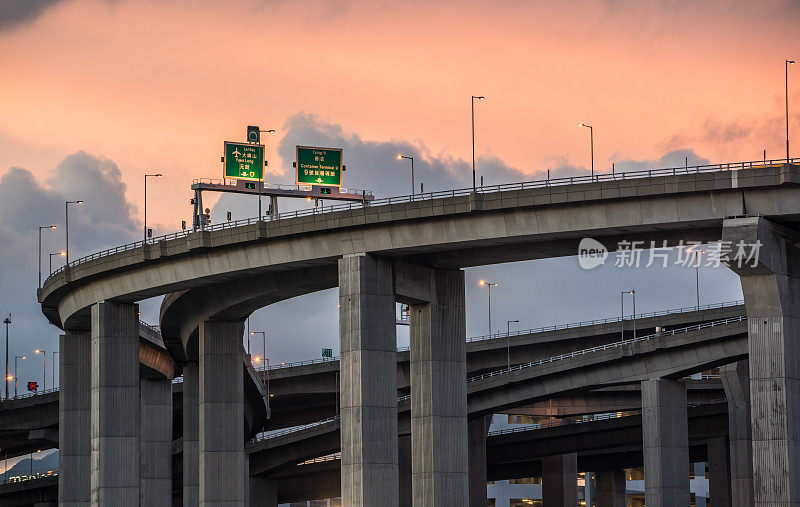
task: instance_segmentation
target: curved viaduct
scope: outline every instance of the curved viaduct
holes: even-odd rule
[[[795,230],[800,219],[800,167],[788,165],[630,179],[625,178],[572,185],[514,189],[357,208],[185,234],[77,261],[47,279],[39,295],[45,316],[72,336],[88,332],[100,338],[99,369],[110,374],[91,387],[101,394],[132,395],[133,374],[105,369],[103,361],[132,364],[130,324],[138,300],[175,292],[165,300],[161,322],[166,347],[184,367],[184,377],[198,378],[199,467],[196,493],[199,501],[244,500],[244,485],[237,478],[230,484],[214,483],[209,465],[239,470],[245,461],[242,434],[227,438],[214,428],[242,426],[241,325],[248,314],[265,304],[339,285],[342,388],[342,499],[346,505],[397,505],[396,377],[382,374],[395,368],[394,305],[397,300],[411,305],[411,431],[419,445],[413,456],[415,502],[467,504],[466,408],[463,267],[576,254],[580,239],[593,236],[612,250],[620,240],[677,244],[680,240],[745,242],[761,245],[762,255],[752,266],[733,266],[742,278],[748,315],[752,390],[781,394],[759,397],[753,413],[777,413],[781,419],[775,426],[753,426],[755,477],[779,477],[756,484],[756,489],[773,499],[796,498],[799,492],[785,482],[800,473],[800,457],[795,456],[795,383],[800,367],[785,354],[783,364],[760,359],[774,349],[791,350],[798,338],[790,296],[795,290]],[[648,498],[665,500],[683,488],[678,473],[684,475],[680,445],[654,457],[663,469],[659,482],[647,483]],[[129,480],[109,473],[92,493],[123,501],[139,491]],[[644,381],[645,398],[661,404],[680,388],[670,379]],[[96,437],[111,444],[136,437],[130,428],[100,425],[109,432]],[[126,414],[100,404],[91,414],[103,420],[124,419]],[[110,444],[95,456],[102,467],[122,458]],[[185,441],[184,455],[191,452],[191,438]],[[677,488],[664,484],[673,480],[681,483]],[[435,489],[444,480],[452,487]]]

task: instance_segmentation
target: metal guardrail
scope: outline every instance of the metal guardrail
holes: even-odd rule
[[[42,396],[60,391],[58,387],[55,388],[51,388],[46,390],[42,390],[33,392],[28,392],[6,399],[0,400],[0,406],[3,403],[18,400],[30,398],[37,396]]]
[[[324,462],[332,461],[341,460],[341,452],[337,452],[335,453],[307,460],[298,464],[298,466],[307,465]]]
[[[339,420],[339,416],[335,416],[327,419],[317,421],[303,425],[283,429],[272,432],[263,432],[258,434],[249,441],[254,443],[294,433],[322,425]]]
[[[516,371],[546,364],[560,360],[570,358],[589,353],[616,348],[624,345],[652,340],[657,337],[672,336],[692,331],[728,324],[745,320],[747,316],[738,316],[685,327],[670,331],[665,331],[644,336],[580,350],[536,361],[513,366],[510,368],[506,368],[471,377],[467,379],[468,383],[510,373]]]
[[[192,182],[193,185],[198,184],[207,184],[237,187],[239,180],[234,178],[195,178]],[[306,191],[310,190],[314,185],[280,184],[263,182],[263,189],[287,190]],[[372,191],[370,190],[347,188],[342,188],[339,189],[341,193],[359,194],[373,196]],[[320,198],[324,199],[324,196]]]
[[[467,343],[492,339],[505,338],[512,336],[518,336],[558,330],[569,329],[593,325],[620,322],[620,316],[588,321],[584,321],[548,326],[492,335],[485,335],[467,338]],[[745,304],[743,300],[732,301],[682,308],[637,314],[637,321],[641,319],[713,309],[731,307]],[[269,369],[273,370],[334,361],[338,361],[339,355],[329,358],[308,360],[271,365]],[[410,351],[410,346],[396,348],[398,352]],[[258,371],[266,371],[266,365],[255,368]],[[626,321],[632,321],[631,317],[626,319]]]
[[[613,181],[692,174],[720,172],[735,170],[754,169],[777,166],[787,163],[800,162],[800,158],[758,161],[748,161],[646,170],[557,178],[479,187],[479,192],[484,193],[564,186],[574,184]],[[374,200],[369,203],[348,203],[286,212],[273,216],[268,215],[220,223],[208,226],[204,230],[222,230],[251,224],[304,216],[323,214],[329,212],[371,208],[377,206],[424,201],[434,199],[469,195],[474,191],[470,188],[405,195]],[[187,236],[191,231],[184,230],[138,241],[97,252],[77,259],[69,263],[71,267],[106,256],[138,248],[142,246]],[[48,276],[44,284],[51,278],[64,270],[67,266],[61,266]]]

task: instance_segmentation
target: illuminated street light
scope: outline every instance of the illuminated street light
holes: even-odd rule
[[[34,354],[42,354],[43,362],[43,384],[42,388],[44,392],[46,389],[46,351],[42,349],[36,349]]]
[[[488,294],[488,318],[489,336],[492,337],[491,316],[491,289],[493,286],[497,286],[500,284],[493,282],[487,282],[484,280],[480,280],[478,285],[488,287],[489,291]]]
[[[53,256],[66,256],[66,251],[59,251],[61,252],[57,252],[49,254],[49,271],[51,275],[53,271],[52,268],[52,260]]]
[[[56,229],[56,225],[52,225],[48,226],[38,226],[38,258],[39,272],[38,287],[41,288],[41,253],[42,249],[41,232],[44,229]]]
[[[593,155],[593,127],[590,125],[580,122],[576,125],[579,127],[583,127],[591,129],[590,130],[590,140],[591,162],[591,168],[592,180],[594,180],[594,176]]]
[[[145,174],[144,177],[144,231],[143,240],[146,244],[147,238],[147,177],[162,178],[161,172],[156,174]]]
[[[475,157],[475,131],[474,108],[474,102],[477,98],[479,100],[483,100],[486,98],[483,96],[476,96],[472,95],[471,98],[471,107],[472,129],[472,170],[473,188],[473,192],[476,192],[476,180]]]
[[[411,179],[412,187],[411,200],[414,200],[415,191],[414,172],[414,157],[408,156],[401,154],[397,154],[396,157],[398,160],[407,159],[411,161]]]

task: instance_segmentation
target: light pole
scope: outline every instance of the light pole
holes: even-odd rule
[[[704,250],[693,250],[696,261],[695,263],[696,271],[696,306],[699,311],[700,304],[699,281],[699,274],[700,254],[707,252]]]
[[[396,157],[398,160],[407,159],[411,160],[411,179],[412,187],[411,200],[414,200],[415,191],[414,172],[414,157],[408,156],[401,154],[397,154]]]
[[[510,371],[510,323],[519,323],[519,320],[510,320],[508,321],[507,322],[507,367]]]
[[[500,284],[493,282],[487,282],[483,280],[479,280],[479,285],[488,287],[489,292],[488,293],[488,320],[489,336],[492,337],[491,316],[491,290],[492,286],[497,286]]]
[[[473,188],[473,192],[476,192],[476,180],[475,157],[475,131],[474,108],[474,102],[477,98],[479,100],[483,100],[486,98],[483,96],[474,96],[474,94],[471,98],[471,108],[472,130],[472,172]]]
[[[51,275],[52,273],[52,260],[53,256],[59,255],[60,256],[66,256],[66,251],[59,251],[61,252],[51,253],[49,255],[49,271]]]
[[[15,394],[14,399],[18,398],[17,397],[17,390],[18,370],[18,360],[20,359],[24,360],[28,357],[24,356],[15,356],[14,371],[14,388]]]
[[[579,127],[584,127],[589,128],[590,132],[590,142],[591,164],[591,170],[592,180],[594,180],[594,176],[593,155],[593,126],[580,122],[576,125]]]
[[[261,167],[261,177],[259,180],[257,185],[258,189],[258,221],[261,221],[262,213],[262,206],[261,197],[262,183],[264,180],[264,167]],[[272,133],[277,132],[273,129],[268,129],[264,130],[259,130],[259,132]],[[266,158],[266,152],[265,155]]]
[[[38,258],[39,274],[38,285],[41,289],[41,252],[42,248],[41,247],[42,243],[41,238],[41,231],[44,229],[56,229],[56,225],[52,225],[48,226],[38,226]]]
[[[147,177],[161,178],[163,174],[159,173],[154,174],[145,174],[144,177],[144,225],[143,242],[146,243],[147,239]]]
[[[55,351],[53,352],[52,365],[52,385],[55,390],[56,384],[55,379],[55,375],[56,363],[55,358],[56,354],[59,354],[59,351]]]
[[[790,158],[789,141],[789,123],[788,100],[788,66],[797,63],[793,60],[785,60],[785,103],[786,125],[786,158],[788,163]]]
[[[259,334],[262,335],[262,345],[263,353],[262,358],[266,360],[266,343],[265,332],[261,331],[251,331],[250,334],[253,335]]]
[[[10,380],[9,373],[9,326],[11,322],[11,313],[2,321],[5,325],[6,334],[5,349],[5,390],[6,400],[10,399],[9,392],[9,386],[8,381]]]
[[[66,201],[65,204],[65,257],[66,255],[65,267],[69,265],[68,247],[69,249],[68,242],[69,238],[68,233],[69,228],[68,225],[69,224],[68,219],[68,205],[71,204],[82,205],[85,201],[80,200],[76,201]]]
[[[624,341],[624,295],[628,294],[632,295],[633,301],[633,334],[634,340],[636,337],[636,320],[635,297],[636,291],[633,289],[629,291],[621,291],[621,317],[620,321],[621,327],[621,341]]]
[[[269,413],[270,407],[270,402],[269,400],[271,396],[270,392],[269,383],[269,363],[266,354],[266,336],[265,332],[261,331],[251,331],[250,333],[251,335],[262,334],[262,345],[263,357],[265,364],[264,364],[266,384],[267,398],[267,409]]]
[[[43,391],[46,391],[46,351],[42,349],[36,349],[35,352],[37,354],[42,354],[43,362]]]

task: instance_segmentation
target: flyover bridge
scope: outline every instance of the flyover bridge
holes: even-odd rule
[[[800,168],[792,162],[777,167],[758,163],[645,172],[634,175],[608,175],[585,182],[520,184],[477,192],[454,192],[425,199],[331,209],[321,213],[247,222],[130,245],[79,260],[47,279],[39,295],[45,317],[68,333],[61,350],[76,350],[91,337],[103,337],[93,367],[104,373],[90,385],[101,401],[92,414],[102,421],[139,420],[131,404],[105,404],[103,396],[132,397],[139,387],[138,373],[131,368],[110,369],[104,364],[134,365],[136,300],[166,294],[160,320],[165,347],[183,369],[185,384],[184,409],[184,457],[200,456],[197,462],[233,470],[245,462],[244,435],[224,436],[218,428],[235,428],[242,423],[243,397],[240,350],[243,320],[253,311],[267,304],[330,287],[339,286],[342,389],[342,498],[347,505],[397,505],[397,377],[383,373],[396,367],[394,303],[398,301],[411,306],[411,431],[417,445],[412,456],[414,500],[466,504],[468,487],[466,360],[463,267],[576,254],[580,239],[593,236],[614,251],[620,240],[672,245],[684,240],[759,244],[761,255],[753,265],[731,266],[741,277],[747,312],[753,422],[765,419],[760,414],[775,414],[776,420],[751,426],[756,497],[786,503],[799,496],[790,478],[800,476],[800,458],[795,452],[798,364],[790,357],[798,337],[790,295],[795,293],[796,230],[800,224]],[[661,429],[674,411],[665,410],[671,400],[686,399],[681,383],[666,377],[642,381],[643,399],[656,415],[644,428],[645,460],[660,472],[648,474],[647,501],[669,503],[687,492],[685,435],[672,433],[667,442]],[[91,460],[121,473],[93,477],[81,457],[61,471],[62,479],[74,472],[74,500],[83,502],[93,479],[97,496],[133,502],[138,495],[138,463],[116,453],[122,442],[138,441],[140,432],[122,423],[99,426],[101,433],[60,425],[78,443],[94,438],[101,444]],[[185,467],[184,498],[244,501],[244,478],[224,484],[210,480],[215,471],[207,466]],[[447,462],[428,461],[427,456],[447,457]],[[433,488],[446,481],[452,488]]]

